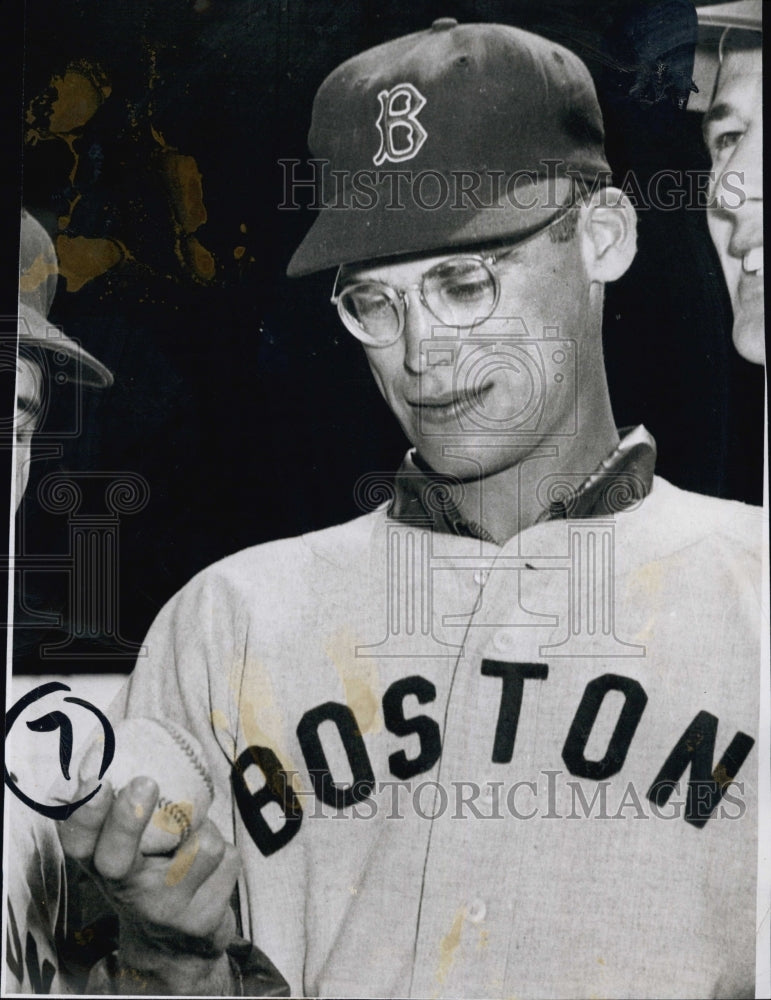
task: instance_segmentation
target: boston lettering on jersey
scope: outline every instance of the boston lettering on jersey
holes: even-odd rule
[[[621,770],[649,698],[638,680],[608,672],[587,683],[565,738],[561,758],[572,776],[598,781],[610,778]],[[375,785],[375,773],[354,713],[347,705],[330,701],[308,710],[299,721],[297,734],[316,798],[330,806],[344,809],[370,798]],[[755,739],[740,731],[734,734],[718,763],[714,765],[718,718],[705,711],[698,711],[652,779],[646,797],[659,808],[668,802],[685,772],[690,768],[684,819],[696,828],[703,828],[753,747]],[[231,782],[240,815],[258,849],[267,857],[286,845],[299,831],[303,816],[301,804],[276,754],[268,747],[248,746],[239,756],[232,767]],[[404,698],[414,695],[421,706],[436,699],[436,687],[423,676],[413,675],[392,682],[381,698],[385,727],[396,736],[418,735],[420,749],[416,757],[408,757],[403,749],[389,755],[389,770],[394,777],[403,781],[432,769],[442,753],[441,729],[430,715],[404,716]],[[500,706],[491,745],[491,762],[504,765],[513,761],[525,683],[547,682],[550,668],[544,663],[516,663],[482,660],[481,675],[501,680]],[[599,760],[587,759],[584,752],[606,696],[611,691],[620,692],[624,701],[603,757]],[[323,722],[331,722],[337,729],[354,780],[349,785],[335,782],[318,732]],[[279,804],[285,823],[276,831],[263,814],[269,803]],[[256,764],[266,781],[257,792],[250,791],[245,772]]]

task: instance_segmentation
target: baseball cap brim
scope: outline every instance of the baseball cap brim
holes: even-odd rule
[[[113,374],[99,361],[46,319],[56,292],[58,269],[57,257],[51,238],[40,222],[26,210],[22,208],[20,233],[18,331],[19,344],[57,353],[57,376],[63,381],[71,381],[98,388],[106,388],[113,384]]]
[[[762,29],[762,0],[735,0],[731,2],[697,7],[696,12],[699,26],[727,27],[757,31]]]
[[[98,388],[107,388],[113,384],[113,375],[105,366],[30,306],[23,302],[19,302],[18,330],[19,344],[54,352],[61,356],[62,366],[58,369],[65,376],[66,380]]]
[[[553,218],[570,194],[572,183],[569,178],[561,177],[528,184],[526,189],[511,197],[503,194],[497,203],[481,208],[455,208],[445,206],[440,210],[433,210],[405,198],[403,208],[389,207],[390,186],[375,194],[383,200],[370,209],[322,209],[305,238],[291,259],[286,272],[291,277],[298,277],[345,264],[404,255],[406,241],[411,255],[507,240],[514,243],[533,234]],[[457,222],[448,227],[448,214],[456,214]]]

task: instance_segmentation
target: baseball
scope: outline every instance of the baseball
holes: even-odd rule
[[[110,782],[116,794],[135,777],[144,776],[153,779],[159,787],[159,798],[152,817],[140,840],[140,850],[144,855],[164,854],[174,850],[199,827],[206,815],[214,796],[214,786],[199,742],[188,731],[174,723],[150,718],[133,718],[118,722],[114,727],[115,754],[103,777]],[[104,741],[101,736],[86,752],[79,768],[80,779],[97,778],[102,761]]]

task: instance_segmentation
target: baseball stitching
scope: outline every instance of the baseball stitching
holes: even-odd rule
[[[191,825],[188,817],[179,804],[159,796],[158,806],[163,812],[170,816],[180,829],[180,843],[184,843],[189,837],[191,830]]]
[[[172,737],[174,741],[187,757],[193,767],[204,782],[209,792],[212,799],[214,798],[214,787],[213,782],[208,772],[199,759],[191,745],[174,729],[168,724],[159,720],[156,720]]]

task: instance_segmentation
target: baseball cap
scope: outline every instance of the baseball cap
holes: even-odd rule
[[[30,213],[23,209],[21,217],[19,272],[18,338],[20,343],[56,352],[66,360],[62,370],[69,381],[102,388],[110,386],[113,382],[112,373],[99,361],[46,319],[56,291],[58,264],[53,244],[46,230]]]
[[[315,161],[323,166],[320,214],[288,265],[288,275],[298,276],[346,263],[528,236],[555,215],[574,178],[591,183],[611,173],[605,156],[603,122],[592,79],[585,65],[568,49],[524,30],[497,24],[459,24],[454,18],[440,18],[428,29],[379,45],[346,61],[326,78],[315,97],[308,143]]]

